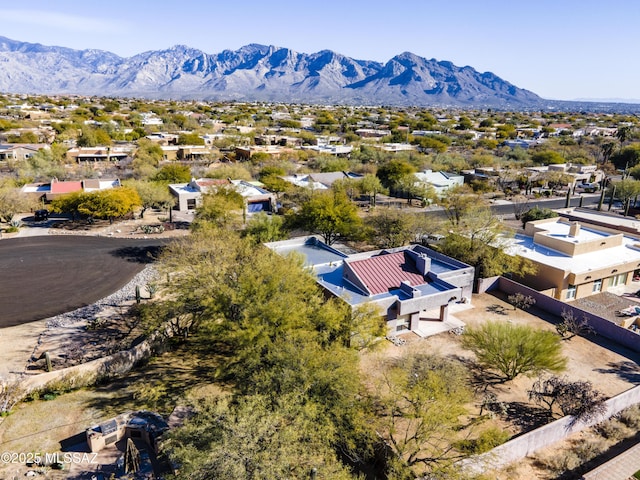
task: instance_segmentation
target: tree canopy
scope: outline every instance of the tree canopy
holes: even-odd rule
[[[530,326],[499,322],[487,322],[478,327],[471,327],[466,329],[463,338],[463,345],[475,353],[479,363],[488,369],[493,370],[504,381],[512,380],[522,374],[529,376],[536,375],[542,372],[560,372],[565,369],[568,360],[562,354],[562,342],[560,337],[551,331],[537,329]]]
[[[310,199],[302,204],[299,212],[295,216],[295,222],[310,233],[319,234],[327,245],[331,245],[339,238],[354,235],[361,224],[361,220],[358,215],[357,208],[344,193],[322,192],[315,192]]]

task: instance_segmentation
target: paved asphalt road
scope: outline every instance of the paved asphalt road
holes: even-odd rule
[[[47,318],[88,305],[115,292],[127,283],[153,259],[148,254],[156,255],[166,240],[156,239],[128,239],[82,236],[50,236],[4,239],[0,243],[0,328]]]
[[[536,206],[540,208],[548,208],[552,209],[565,208],[566,198],[558,198],[556,199],[546,199],[530,200],[527,204],[527,209]],[[515,214],[513,203],[498,203],[491,205],[490,208],[495,215],[512,216]],[[583,195],[582,207],[595,207],[599,203],[600,194]],[[447,218],[443,208],[433,207],[425,212],[428,215],[436,217]],[[570,200],[569,207],[578,207],[580,204],[580,198],[574,195]],[[606,202],[607,198],[603,206],[603,211],[607,211],[608,205]]]

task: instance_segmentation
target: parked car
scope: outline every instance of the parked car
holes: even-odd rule
[[[592,193],[597,191],[600,187],[601,186],[597,183],[584,183],[576,185],[576,191],[581,191],[587,193]]]
[[[43,221],[48,219],[49,217],[49,211],[46,209],[39,209],[34,212],[34,220],[37,221]]]

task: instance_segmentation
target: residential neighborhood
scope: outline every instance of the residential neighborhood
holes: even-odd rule
[[[640,355],[640,123],[635,115],[480,109],[316,105],[0,94],[0,256],[7,266],[0,331],[0,444],[11,450],[27,447],[23,439],[36,434],[44,450],[100,452],[103,466],[73,465],[74,475],[127,475],[125,465],[153,478],[194,478],[199,469],[220,473],[209,478],[232,478],[243,451],[258,458],[267,451],[280,478],[359,478],[578,478],[614,459],[614,446],[631,448],[640,421],[638,379]],[[33,431],[33,417],[45,422],[47,406],[57,405],[67,421],[47,433]],[[57,465],[23,464],[10,474],[56,478]],[[189,411],[181,422],[169,422],[172,411]],[[208,446],[192,443],[202,435]]]

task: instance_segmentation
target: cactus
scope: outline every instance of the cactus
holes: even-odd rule
[[[52,365],[50,355],[48,351],[46,352],[45,352],[46,370],[47,372],[51,372],[52,370]]]
[[[136,303],[139,304],[141,299],[140,288],[139,284],[138,286],[137,284],[135,288],[135,293]]]

